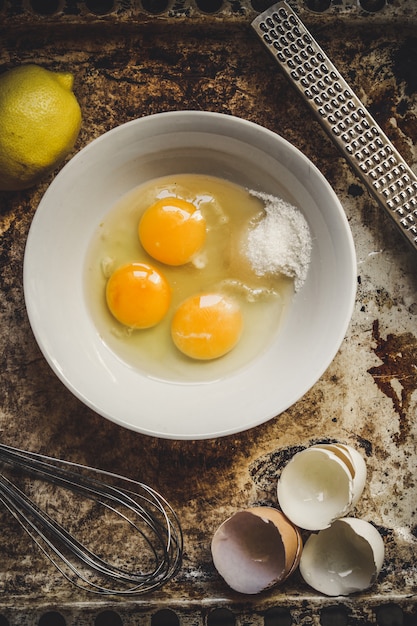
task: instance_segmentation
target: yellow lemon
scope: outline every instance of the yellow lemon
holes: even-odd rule
[[[72,90],[74,78],[72,74],[53,72],[33,64],[19,66],[0,75],[0,190],[17,190],[31,187],[63,161],[72,149],[79,134],[81,123],[81,109]]]

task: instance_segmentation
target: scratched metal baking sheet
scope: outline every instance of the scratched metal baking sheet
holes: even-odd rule
[[[125,1],[0,1],[0,72],[24,62],[34,62],[54,70],[68,70],[75,74],[75,92],[83,110],[83,126],[74,152],[116,125],[151,113],[181,109],[209,110],[238,115],[276,131],[304,152],[319,168],[338,194],[348,217],[356,244],[358,293],[352,321],[336,358],[316,385],[288,411],[265,424],[244,433],[215,440],[194,442],[158,440],[128,431],[99,417],[70,394],[52,373],[37,347],[27,320],[22,289],[22,265],[26,237],[36,206],[54,175],[30,191],[0,194],[0,381],[0,434],[2,442],[118,472],[143,481],[159,489],[177,509],[185,532],[184,564],[178,576],[160,591],[138,599],[105,599],[74,590],[46,561],[6,511],[0,511],[0,625],[108,626],[142,624],[259,624],[264,626],[298,624],[346,624],[415,625],[417,621],[417,486],[416,482],[417,346],[417,258],[366,191],[253,34],[249,23],[269,2]],[[322,440],[337,440],[356,446],[366,458],[370,479],[354,513],[374,523],[384,536],[387,558],[377,583],[367,592],[345,598],[327,598],[306,587],[297,574],[281,587],[250,599],[231,592],[214,572],[210,556],[210,538],[217,525],[237,509],[254,504],[276,504],[275,488],[281,467],[293,452]],[[301,0],[290,2],[412,167],[417,168],[417,4],[412,0]],[[49,507],[59,506],[53,493],[45,492]]]

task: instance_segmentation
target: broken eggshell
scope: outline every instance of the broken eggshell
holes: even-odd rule
[[[274,586],[284,581],[298,566],[302,549],[302,540],[299,530],[278,510],[268,507],[253,507],[237,512],[219,526],[212,539],[211,548],[214,566],[229,586],[236,591],[246,594],[255,594]]]
[[[318,444],[296,453],[284,468],[278,481],[277,491],[280,507],[286,516],[298,527],[309,530],[320,530],[328,527],[334,520],[346,516],[356,504],[363,491],[366,480],[366,466],[363,457],[352,447],[339,443],[334,444]]]
[[[334,521],[328,528],[311,535],[306,541],[300,563],[300,572],[305,582],[317,591],[329,596],[346,595],[364,590],[371,586],[375,581],[382,567],[384,556],[384,544],[381,536],[375,527],[365,520],[354,518],[345,518]]]

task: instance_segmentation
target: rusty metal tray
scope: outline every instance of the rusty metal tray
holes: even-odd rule
[[[150,113],[181,109],[204,109],[242,116],[276,131],[304,152],[319,168],[335,189],[347,213],[357,249],[358,294],[348,333],[334,361],[316,385],[292,408],[269,422],[240,435],[198,442],[161,440],[139,435],[100,418],[67,391],[48,367],[33,338],[26,315],[22,289],[22,265],[26,237],[34,212],[53,175],[32,191],[0,194],[0,330],[1,376],[0,429],[2,442],[110,470],[147,482],[168,497],[180,515],[185,534],[184,564],[178,576],[160,591],[137,599],[101,598],[74,589],[51,567],[5,510],[0,512],[0,626],[109,626],[145,624],[172,626],[180,624],[289,626],[293,624],[408,626],[417,625],[417,368],[417,258],[368,193],[251,31],[249,22],[272,3],[261,0],[20,0],[0,0],[0,70],[31,61],[52,69],[64,69],[75,73],[75,90],[85,118],[75,150],[116,125]],[[254,504],[275,504],[275,484],[281,468],[291,453],[314,442],[335,439],[356,446],[365,455],[370,477],[356,514],[373,522],[383,534],[388,555],[377,583],[367,592],[345,598],[326,598],[306,587],[297,575],[281,587],[250,599],[230,592],[215,573],[210,558],[210,536],[219,523],[236,509]],[[289,0],[291,4],[411,166],[417,168],[417,4],[412,0]]]

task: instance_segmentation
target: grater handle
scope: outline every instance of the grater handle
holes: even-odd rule
[[[308,103],[324,129],[340,150],[371,193],[392,219],[408,242],[417,250],[417,177],[352,90],[300,19],[284,0],[275,4],[258,16],[252,23],[252,27],[293,84]]]

